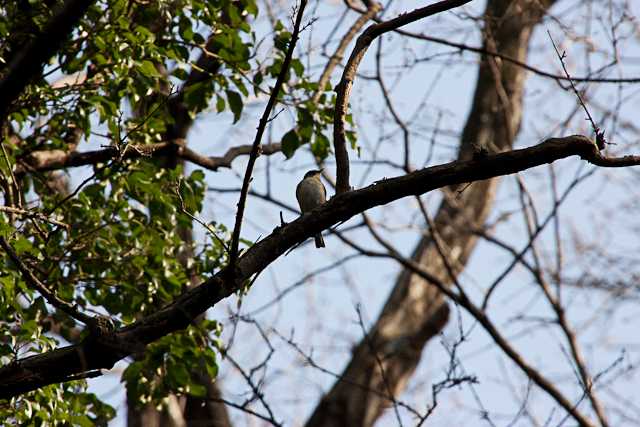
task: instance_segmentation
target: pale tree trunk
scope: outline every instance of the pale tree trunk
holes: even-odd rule
[[[449,311],[446,301],[438,290],[414,274],[403,271],[376,322],[366,337],[356,346],[351,360],[338,380],[322,399],[307,422],[307,427],[335,426],[371,426],[389,405],[389,391],[396,397],[402,392],[420,360],[423,349],[432,337],[438,334],[447,323]],[[522,115],[522,98],[526,74],[523,68],[485,56],[481,60],[472,107],[460,142],[459,159],[467,159],[485,149],[491,152],[509,150],[520,127]],[[474,183],[454,198],[445,196],[434,219],[435,228],[448,263],[457,275],[463,270],[477,241],[472,229],[483,226],[492,208],[498,183],[497,178]],[[489,0],[485,14],[482,46],[525,63],[532,30],[554,1],[518,0]],[[430,274],[448,284],[452,281],[428,229],[414,251],[412,259],[424,266]]]

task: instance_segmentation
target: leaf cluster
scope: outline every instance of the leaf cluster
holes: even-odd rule
[[[189,286],[207,278],[227,264],[229,232],[225,224],[213,222],[205,225],[210,236],[202,243],[184,237],[192,234],[193,218],[202,212],[205,194],[205,174],[197,169],[186,175],[182,163],[150,158],[126,159],[124,153],[147,144],[170,141],[184,137],[193,119],[209,109],[228,114],[234,124],[247,114],[246,103],[271,92],[271,84],[281,70],[292,35],[279,21],[268,34],[272,42],[265,50],[257,34],[258,9],[254,0],[165,0],[154,2],[130,0],[96,0],[57,52],[11,106],[1,134],[0,178],[5,200],[37,216],[0,212],[0,235],[7,240],[25,265],[59,298],[85,313],[106,315],[120,328],[175,300]],[[88,336],[81,323],[56,308],[31,287],[9,255],[0,252],[0,364],[4,366],[29,355],[42,353]],[[199,324],[155,342],[129,366],[124,376],[130,396],[142,402],[158,402],[169,392],[205,395],[189,367],[202,367],[214,378],[217,372],[220,324],[204,318]],[[300,58],[294,57],[278,103],[294,111],[295,125],[282,139],[284,155],[289,159],[298,148],[309,142],[312,153],[322,160],[329,155],[334,96],[329,85],[319,88]],[[0,404],[0,417],[18,423],[42,420],[74,425],[105,424],[115,412],[87,391],[85,380],[53,385]],[[0,4],[0,76],[12,57],[47,26],[63,0],[31,1],[15,0]],[[94,148],[115,147],[118,155],[85,168],[70,177],[67,171],[39,172],[28,168],[36,153],[72,153],[88,143]],[[11,201],[7,189],[19,189]],[[26,171],[12,176],[17,164]]]

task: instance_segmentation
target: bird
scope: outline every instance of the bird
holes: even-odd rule
[[[303,214],[311,211],[326,202],[326,189],[320,180],[320,176],[322,169],[318,170],[311,170],[306,173],[296,188],[296,196],[301,210]],[[321,233],[314,235],[316,248],[326,247]]]

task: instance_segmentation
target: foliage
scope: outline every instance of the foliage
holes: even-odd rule
[[[180,109],[190,120],[210,108],[229,113],[234,123],[242,119],[248,97],[265,95],[280,69],[291,35],[279,21],[274,30],[260,37],[252,22],[259,14],[254,0],[166,0],[158,2],[103,0],[95,2],[53,59],[10,108],[9,127],[3,134],[2,176],[10,183],[11,172],[6,165],[23,164],[37,151],[54,150],[74,151],[80,141],[115,147],[120,155],[84,169],[85,179],[62,192],[52,189],[53,173],[18,174],[21,199],[57,222],[0,212],[0,232],[24,262],[58,297],[87,313],[105,313],[120,327],[156,310],[179,296],[194,277],[203,279],[226,264],[227,228],[222,224],[208,224],[209,232],[216,234],[207,245],[198,245],[183,237],[192,229],[192,216],[200,213],[205,193],[204,174],[197,169],[185,177],[182,165],[147,159],[125,159],[124,153],[135,145],[168,141],[179,124],[175,109]],[[75,320],[52,307],[29,285],[9,257],[0,253],[0,364],[5,365],[27,355],[42,353],[83,337]],[[215,321],[203,320],[200,324],[157,341],[123,375],[130,394],[142,401],[160,402],[169,391],[203,396],[203,388],[195,384],[187,367],[204,365],[211,376],[217,373],[216,350],[220,327]],[[83,380],[48,386],[0,405],[0,417],[18,423],[105,424],[115,411],[87,391]],[[328,130],[332,115],[332,96],[324,92],[316,103],[310,99],[320,89],[311,81],[300,59],[294,58],[290,74],[279,101],[295,109],[297,120],[294,129],[283,138],[287,158],[306,141],[320,159],[329,155]],[[8,42],[0,45],[0,62],[6,63],[50,20],[63,1],[31,2],[15,0],[0,6],[0,37]],[[273,37],[272,52],[260,47],[259,38]],[[201,68],[203,61],[209,61],[209,71]]]
[[[72,425],[86,427],[95,425],[106,426],[108,421],[116,415],[114,409],[100,401],[94,394],[83,391],[86,386],[85,381],[75,381],[64,387],[53,385],[42,388],[30,394],[28,398],[16,399],[9,403],[0,403],[0,416],[7,425],[29,425],[40,426],[57,424],[62,425]]]
[[[220,348],[217,338],[211,338],[211,332],[217,337],[221,331],[220,324],[214,321],[204,320],[196,326],[191,326],[185,331],[164,337],[150,345],[146,350],[143,358],[129,365],[123,375],[123,381],[126,381],[130,402],[137,402],[141,404],[160,401],[171,392],[181,394],[188,393],[197,397],[203,397],[207,394],[205,387],[194,378],[194,373],[189,368],[195,366],[202,366],[213,379],[217,374],[216,353],[213,348]]]

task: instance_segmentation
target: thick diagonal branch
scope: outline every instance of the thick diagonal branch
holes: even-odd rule
[[[266,268],[291,248],[321,231],[374,207],[387,204],[404,197],[418,195],[448,186],[484,180],[503,175],[514,173],[575,155],[594,163],[608,163],[599,153],[591,140],[582,136],[571,136],[564,138],[552,138],[534,147],[492,155],[482,159],[453,162],[428,168],[395,178],[380,181],[362,189],[338,195],[308,215],[303,216],[281,228],[276,228],[273,233],[254,245],[239,257],[233,271],[229,267],[219,272],[198,287],[190,289],[168,306],[119,330],[70,346],[22,359],[0,368],[0,399],[9,398],[45,385],[72,379],[77,375],[98,369],[108,369],[131,352],[168,334],[185,328],[199,315],[223,299],[241,289],[247,279]],[[633,163],[640,165],[640,156],[633,157]]]

